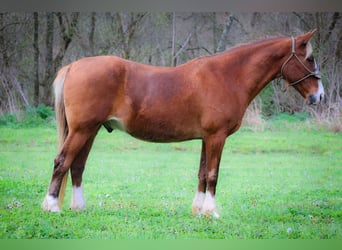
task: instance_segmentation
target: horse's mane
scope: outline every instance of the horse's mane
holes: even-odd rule
[[[229,48],[222,52],[218,52],[210,55],[201,56],[189,61],[190,62],[191,61],[209,58],[227,54],[245,47],[253,45],[257,45],[268,41],[271,42],[285,38],[287,36],[282,35],[274,36],[265,36],[265,35],[261,37],[254,37],[245,42],[239,43]]]
[[[287,36],[282,35],[278,35],[268,36],[262,35],[264,36],[253,37],[248,40],[245,42],[239,43],[229,48],[222,52],[229,52],[233,50],[248,46],[255,45],[269,41],[270,42],[281,39],[285,38]]]

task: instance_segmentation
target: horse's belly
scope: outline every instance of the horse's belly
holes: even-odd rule
[[[146,141],[157,142],[175,142],[188,140],[201,138],[201,135],[196,127],[182,123],[178,124],[173,124],[168,121],[161,121],[156,120],[152,122],[147,120],[142,122],[136,121],[131,124],[131,125],[127,127],[126,132],[135,137]]]
[[[158,133],[150,131],[144,131],[146,132],[138,131],[139,132],[135,131],[131,132],[127,132],[134,137],[145,141],[154,142],[162,142],[160,143],[167,142],[177,142],[195,139],[200,139],[201,137],[200,135],[190,134],[184,134],[164,133]]]

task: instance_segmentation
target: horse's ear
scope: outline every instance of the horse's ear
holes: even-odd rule
[[[318,29],[314,29],[308,32],[310,32],[310,33],[314,34],[317,30]]]
[[[314,29],[302,35],[298,36],[296,40],[297,40],[299,45],[306,46],[309,41],[313,35],[316,31],[318,29]]]

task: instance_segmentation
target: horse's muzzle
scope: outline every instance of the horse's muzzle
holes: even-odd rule
[[[318,80],[318,88],[317,92],[309,96],[308,99],[309,104],[312,105],[312,104],[315,105],[319,103],[323,100],[324,96],[324,88],[322,84],[321,80]]]
[[[324,93],[321,93],[317,94],[319,93],[311,95],[310,95],[308,99],[310,105],[315,105],[319,103],[323,100],[324,96]]]

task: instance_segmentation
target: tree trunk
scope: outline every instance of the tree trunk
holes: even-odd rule
[[[6,105],[11,113],[14,113],[20,109],[22,103],[25,107],[29,105],[28,99],[23,90],[17,78],[18,76],[18,69],[15,64],[15,58],[11,44],[11,39],[6,36],[8,31],[6,29],[11,26],[19,24],[19,22],[12,22],[5,24],[6,15],[0,12],[0,53],[1,51],[0,60],[0,95],[3,89],[5,93],[5,96],[0,96],[0,109],[8,109],[6,107],[2,108],[2,100],[4,97],[4,106]]]
[[[34,20],[34,42],[33,40],[34,56],[33,72],[34,76],[34,104],[36,107],[39,103],[39,52],[38,35],[39,31],[38,29],[39,27],[38,12],[34,12],[33,16]]]
[[[41,98],[41,102],[47,105],[52,105],[51,90],[51,86],[54,74],[54,67],[53,54],[53,50],[54,22],[54,13],[50,12],[49,11],[46,15],[46,37],[45,44],[46,42],[46,47],[45,68],[46,66],[44,81],[42,82],[42,86],[44,90],[43,92],[43,96]]]
[[[4,68],[9,66],[9,58],[7,54],[7,50],[5,42],[5,30],[6,26],[4,24],[4,14],[2,13],[0,13],[0,51],[2,54],[2,60]]]
[[[47,105],[53,105],[52,88],[52,83],[55,75],[58,69],[61,65],[66,51],[69,46],[76,31],[78,22],[79,13],[71,13],[71,20],[68,19],[67,14],[59,12],[56,13],[48,12],[46,16],[46,47],[45,68],[46,66],[44,81],[43,79],[42,85],[44,92],[41,102]],[[60,41],[57,52],[54,57],[53,49],[54,45],[54,36],[55,32],[54,17],[56,14],[59,25],[60,31],[59,33]]]
[[[217,53],[218,43],[217,41],[218,35],[217,19],[217,15],[216,12],[214,12],[212,18],[212,23],[213,39],[213,53]]]
[[[95,53],[95,47],[94,38],[96,22],[96,12],[92,12],[91,15],[91,22],[90,27],[89,38],[88,36],[89,42],[90,54],[92,57]]]
[[[171,57],[171,61],[170,65],[172,66],[176,66],[177,62],[177,58],[175,56],[175,51],[176,35],[176,17],[175,12],[173,12],[172,19],[172,40]]]
[[[217,52],[223,52],[226,48],[226,42],[228,35],[228,34],[230,30],[234,20],[234,16],[231,14],[229,14],[227,20],[226,24],[223,31],[221,35],[221,37],[218,43]]]
[[[132,44],[136,37],[136,32],[139,25],[142,20],[146,15],[146,13],[116,13],[115,17],[116,18],[112,17],[112,21],[116,21],[117,28],[118,38],[120,42],[120,46],[122,47],[122,57],[126,59],[131,59]]]
[[[66,13],[57,12],[56,14],[59,24],[60,30],[60,36],[62,39],[60,40],[59,49],[54,59],[54,72],[56,72],[61,65],[62,61],[67,50],[73,38],[77,31],[77,27],[79,19],[79,12],[75,12],[71,13],[70,21]]]

